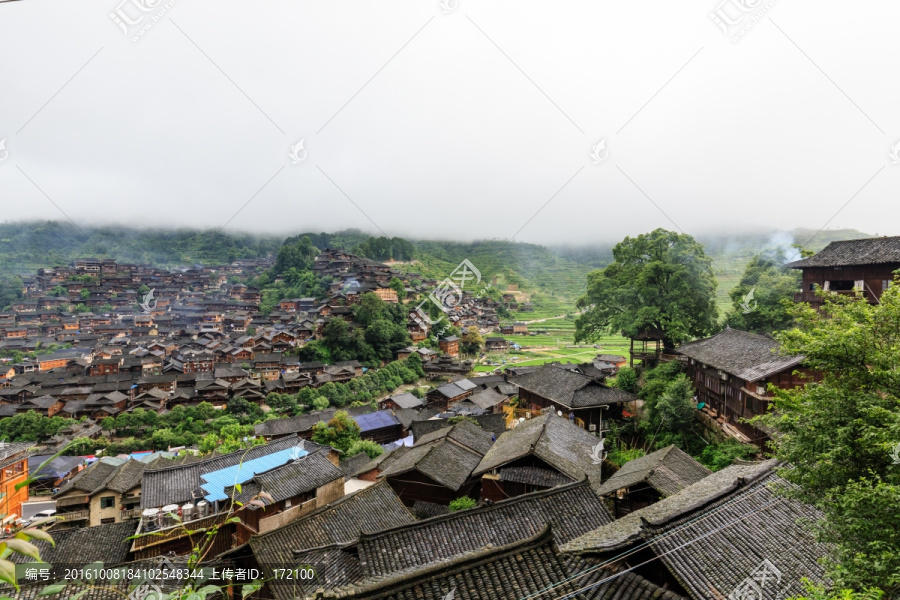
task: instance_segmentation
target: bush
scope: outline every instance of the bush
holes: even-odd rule
[[[350,457],[355,456],[361,452],[365,452],[369,457],[370,459],[374,459],[381,455],[384,451],[381,445],[371,440],[358,440],[351,444],[348,449],[346,455]]]
[[[637,373],[635,370],[628,367],[621,367],[616,376],[615,383],[616,387],[630,393],[637,393],[639,389]]]
[[[475,500],[467,496],[463,496],[454,500],[450,502],[449,507],[450,511],[454,512],[469,509],[475,507],[477,503]]]
[[[626,463],[630,461],[646,455],[646,451],[640,448],[632,448],[628,449],[614,449],[609,452],[607,457],[607,461],[618,468],[620,468]]]
[[[717,471],[729,466],[737,459],[742,459],[746,460],[751,458],[759,452],[757,448],[751,445],[741,443],[733,439],[729,439],[722,442],[714,443],[707,446],[702,452],[698,458],[699,461],[712,471]]]

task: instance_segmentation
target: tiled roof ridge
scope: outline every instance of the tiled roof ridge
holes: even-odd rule
[[[642,514],[640,517],[642,531],[647,526],[652,527],[660,527],[672,521],[680,519],[687,513],[693,512],[704,506],[708,506],[720,501],[724,497],[742,489],[746,489],[763,480],[773,476],[777,476],[775,469],[784,463],[780,461],[774,460],[769,468],[759,470],[748,476],[744,475],[736,477],[732,483],[718,493],[702,501],[692,505],[678,513],[668,515],[664,518],[657,521],[646,519]],[[759,463],[760,467],[766,461]]]
[[[453,512],[424,519],[418,519],[414,523],[397,526],[372,533],[362,533],[359,537],[360,542],[390,535],[400,530],[409,531],[429,526],[441,521],[449,521],[466,516],[473,511],[477,511],[482,514],[488,513],[514,505],[557,495],[589,484],[586,477],[574,482],[506,499],[488,504],[482,504],[471,509]]]
[[[242,453],[248,453],[254,449],[264,446],[252,446],[251,448],[239,450],[226,454],[219,454],[213,453],[208,457],[202,460],[193,462],[165,466],[161,468],[145,469],[146,473],[154,473],[177,469],[189,466],[192,467],[196,466],[199,467],[213,460],[220,460],[226,457]],[[293,438],[297,438],[296,434],[291,434],[284,437],[264,445],[275,444]]]
[[[286,463],[274,466],[268,470],[255,473],[251,479],[246,482],[248,483],[253,482],[260,483],[258,479],[260,476],[264,476],[280,469],[282,469],[292,464],[307,460],[315,454],[319,454],[323,449],[319,448],[313,451],[308,451],[307,454],[299,458],[290,460]],[[328,462],[334,466],[329,460]]]
[[[411,578],[422,579],[439,573],[446,577],[466,570],[469,565],[478,563],[489,557],[493,560],[499,560],[516,554],[526,549],[535,548],[554,543],[551,526],[549,522],[543,529],[533,536],[502,546],[497,547],[489,544],[477,551],[457,556],[447,560],[431,563],[424,567],[402,571],[385,577],[337,588],[330,591],[318,590],[312,598],[324,600],[350,597],[362,594],[370,595],[385,592],[395,592],[418,583]]]
[[[333,510],[337,507],[353,499],[357,499],[380,490],[382,486],[391,486],[383,480],[374,484],[352,494],[347,494],[336,500],[307,514],[292,522],[288,525],[293,525],[309,519],[314,516]],[[251,540],[258,540],[282,532],[284,528],[277,528],[268,532],[251,536]]]

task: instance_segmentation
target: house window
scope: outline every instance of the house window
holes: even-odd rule
[[[891,283],[891,280],[885,279],[886,280],[882,280],[882,291],[886,290],[890,287]]]
[[[105,518],[101,519],[101,524],[108,524],[115,523],[115,518]]]
[[[284,502],[284,508],[286,509],[291,507],[291,499],[286,499]]]
[[[100,508],[102,509],[109,508],[113,508],[115,505],[115,496],[108,496],[106,497],[101,497],[100,502]]]

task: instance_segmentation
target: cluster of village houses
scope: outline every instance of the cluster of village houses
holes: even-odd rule
[[[425,348],[409,347],[401,355],[417,352],[449,380],[422,397],[398,392],[371,406],[348,409],[365,438],[382,444],[386,451],[373,460],[363,452],[350,457],[310,439],[313,425],[334,415],[335,409],[262,422],[254,432],[267,442],[248,451],[200,456],[183,450],[99,458],[84,468],[82,457],[58,457],[50,470],[59,519],[51,530],[57,546],[39,542],[43,558],[53,564],[159,565],[182,561],[196,541],[187,531],[219,530],[207,555],[209,564],[266,573],[267,582],[256,594],[266,598],[478,599],[548,597],[647,599],[782,598],[803,593],[801,578],[824,582],[821,560],[828,552],[798,520],[820,518],[815,508],[779,496],[778,461],[741,462],[714,473],[673,445],[634,460],[610,475],[598,437],[610,421],[635,411],[635,396],[605,383],[628,359],[605,354],[588,363],[511,368],[501,375],[467,376],[470,365]],[[159,316],[175,317],[164,326],[151,319],[150,331],[134,331],[75,347],[102,353],[67,357],[65,365],[15,374],[0,393],[4,407],[63,412],[73,403],[91,417],[82,427],[96,429],[95,419],[137,406],[165,411],[171,402],[222,401],[234,395],[261,400],[269,393],[359,376],[359,364],[304,365],[273,357],[314,335],[329,304],[281,306],[252,336],[223,327],[203,332],[206,316],[228,314],[210,308],[204,295],[193,322],[181,324],[189,299],[177,296]],[[631,358],[649,364],[681,360],[697,391],[698,416],[711,432],[762,446],[769,436],[742,419],[766,412],[774,388],[788,388],[814,379],[799,356],[784,355],[771,337],[726,328],[712,337],[683,344],[673,355],[663,352],[660,336],[648,332],[633,339]],[[817,255],[789,265],[803,270],[803,286],[795,300],[819,302],[815,289],[861,294],[875,303],[900,265],[900,237],[832,243]],[[21,479],[37,457],[30,442],[4,446],[4,486]],[[360,283],[390,269],[334,251],[325,269],[346,268]],[[490,306],[470,304],[463,308],[477,326],[496,318]],[[312,579],[279,578],[280,570],[308,565],[316,574]],[[464,496],[477,502],[474,507],[451,511],[451,505]],[[216,274],[191,273],[195,287]],[[246,294],[218,281],[223,295]],[[21,598],[36,597],[42,587],[25,588]],[[249,351],[247,359],[227,360],[231,352]],[[71,586],[52,597],[65,598],[77,588]],[[91,373],[100,363],[116,372]],[[153,360],[157,372],[141,372]],[[291,324],[310,327],[301,335]]]

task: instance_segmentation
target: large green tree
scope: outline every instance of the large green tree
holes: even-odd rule
[[[825,293],[825,303],[819,311],[801,303],[791,310],[798,327],[775,335],[787,353],[805,355],[805,366],[821,374],[822,380],[797,389],[776,391],[773,411],[758,420],[778,430],[772,445],[776,456],[791,466],[782,470],[781,475],[798,486],[792,494],[822,510],[825,516],[816,529],[819,539],[834,545],[834,561],[829,568],[829,576],[839,585],[858,589],[880,585],[891,599],[900,596],[900,473],[900,288],[895,284],[883,293],[878,304]]]
[[[784,268],[786,258],[782,252],[768,252],[755,255],[747,265],[739,282],[730,292],[733,306],[727,317],[727,321],[730,326],[742,330],[768,333],[790,327],[793,320],[790,311],[793,294],[800,289],[801,276],[800,271]]]
[[[349,415],[346,411],[337,411],[328,422],[321,421],[313,426],[311,438],[314,442],[330,446],[346,453],[354,443],[360,440],[360,427]]]
[[[272,275],[277,276],[288,271],[293,268],[300,272],[308,270],[312,265],[318,252],[307,235],[300,238],[288,238],[279,250],[274,264],[272,268]]]
[[[614,262],[603,269],[588,273],[586,293],[576,303],[584,312],[576,320],[575,342],[595,340],[604,333],[619,331],[627,337],[633,337],[643,330],[660,330],[666,348],[693,337],[708,335],[717,328],[716,285],[711,262],[700,244],[689,235],[658,229],[650,233],[626,238],[613,248]]]
[[[484,340],[479,331],[478,326],[469,326],[462,334],[460,337],[460,351],[466,355],[473,355],[478,353],[484,345]]]

